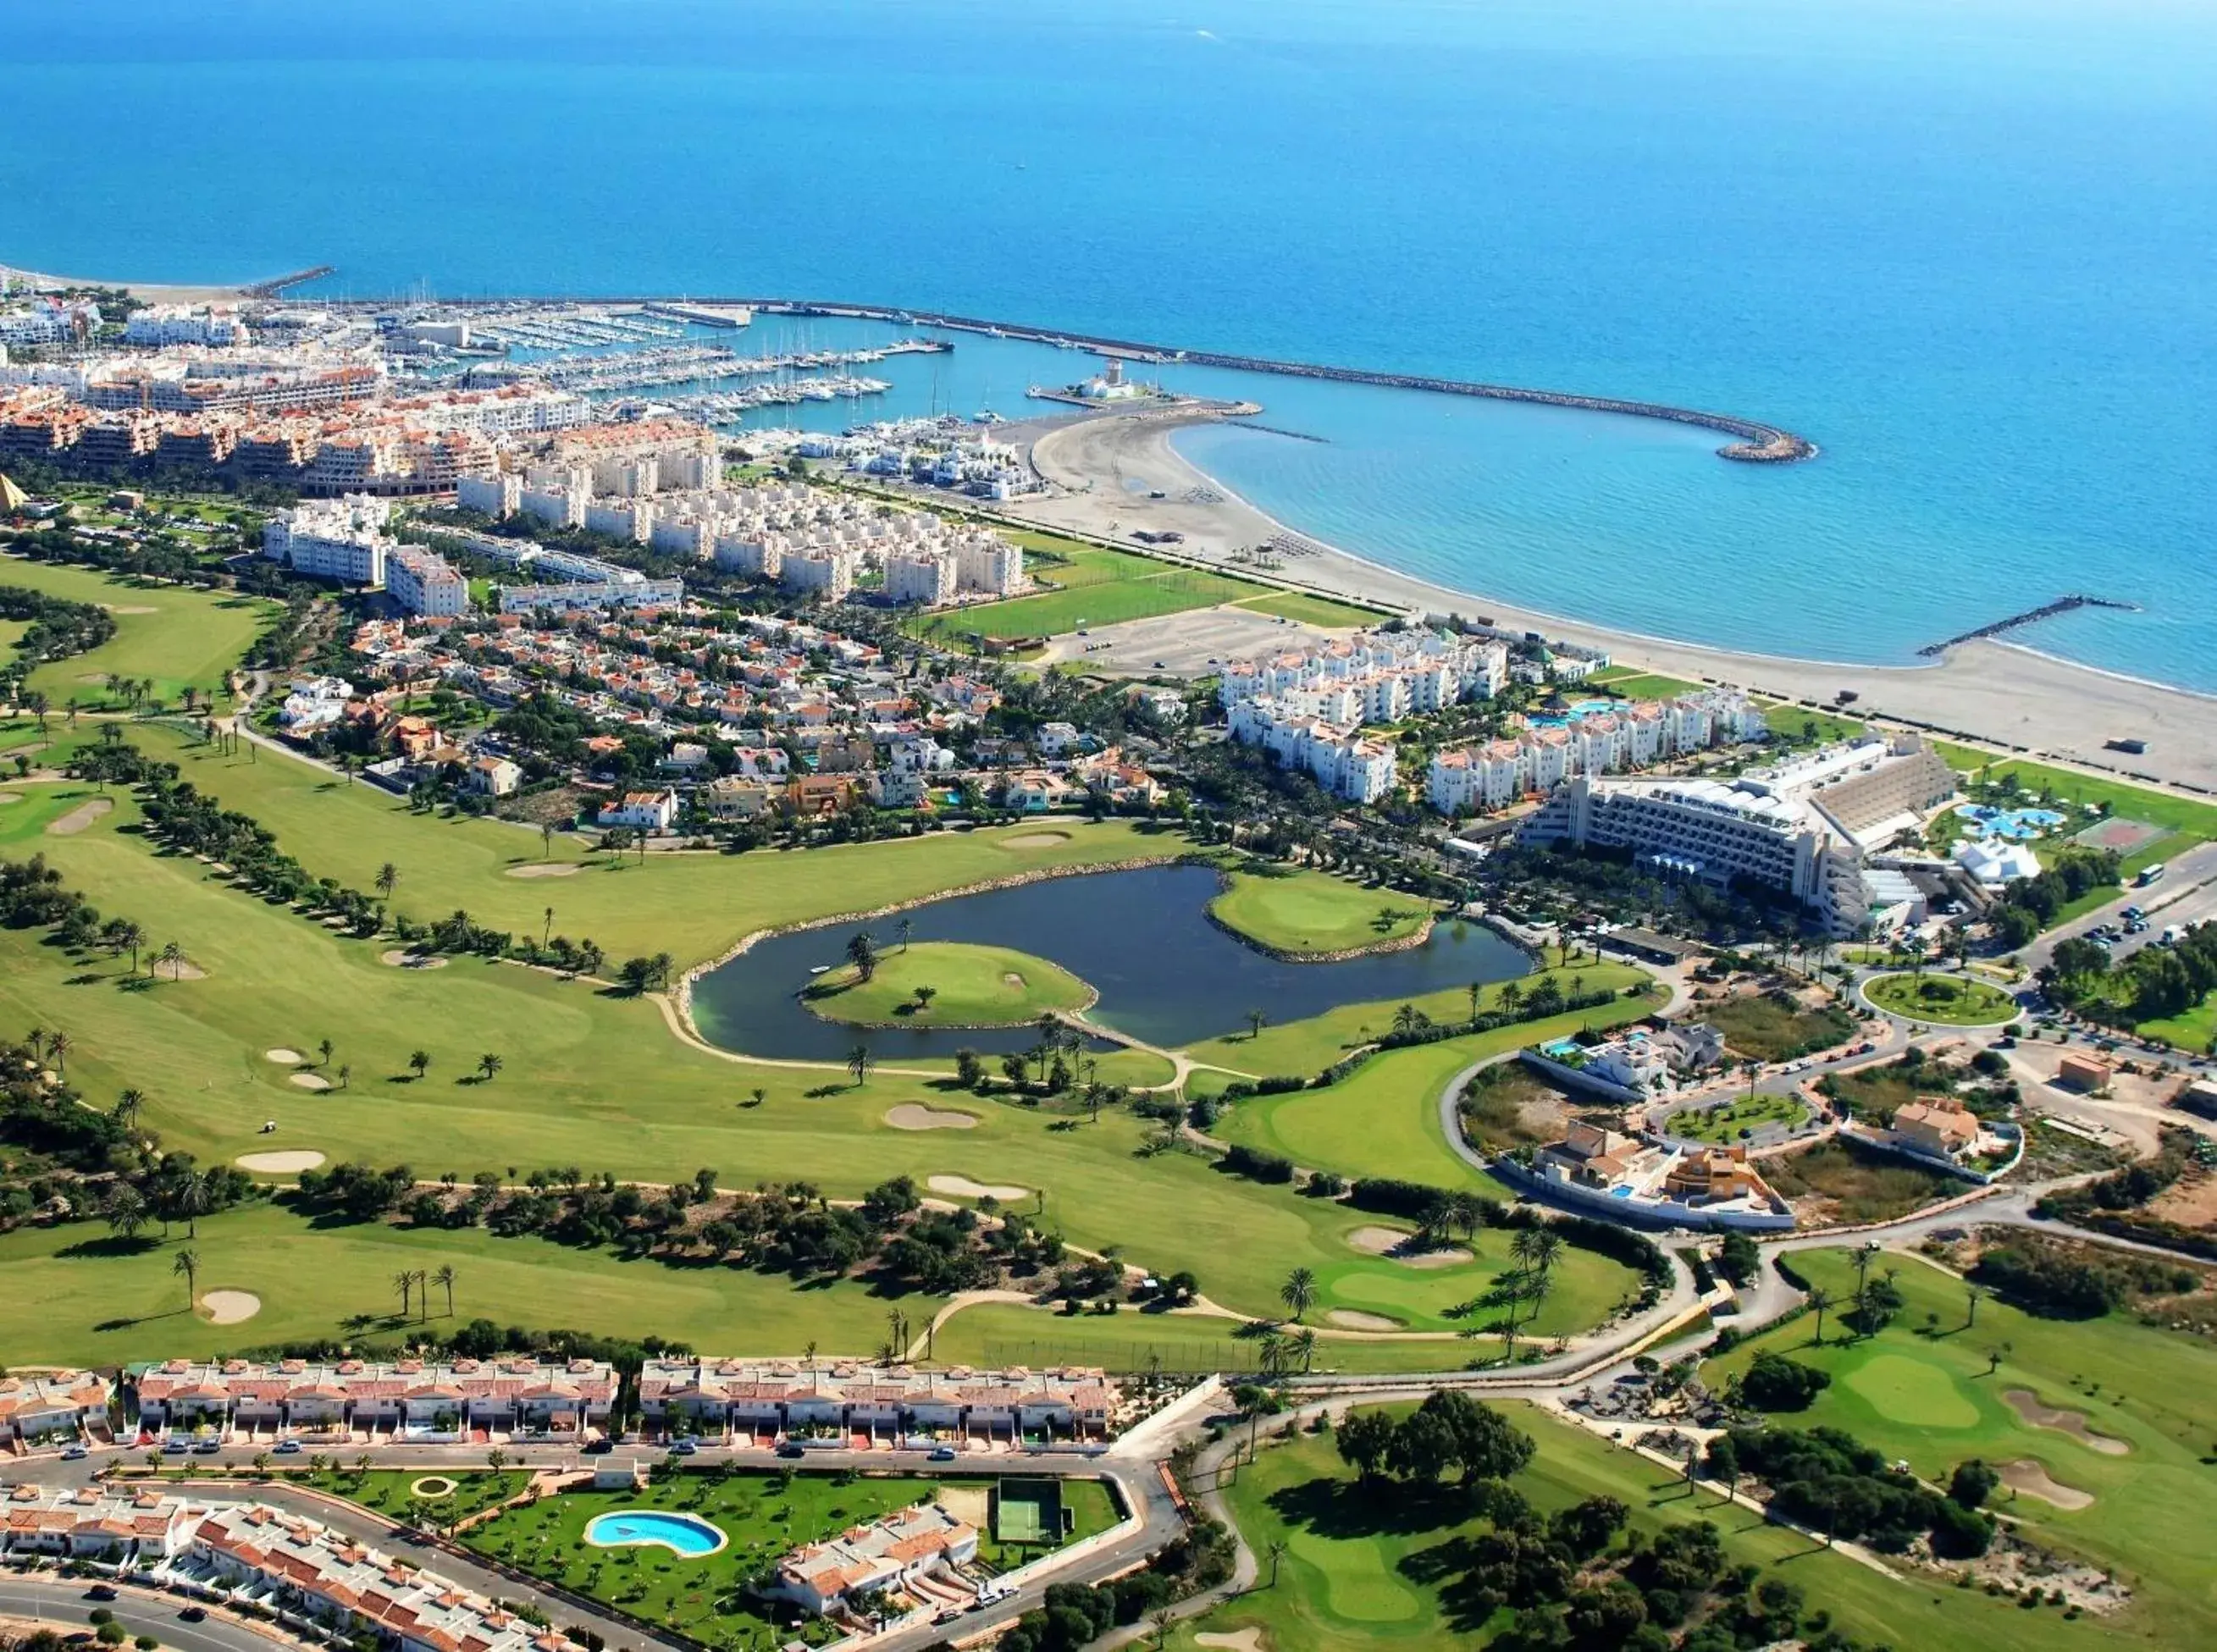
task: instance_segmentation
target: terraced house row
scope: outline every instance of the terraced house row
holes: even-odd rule
[[[682,1359],[646,1361],[639,1384],[640,1411],[648,1428],[665,1434],[709,1432],[768,1439],[824,1431],[876,1439],[917,1433],[1014,1438],[1028,1433],[1051,1433],[1059,1438],[1106,1439],[1117,1424],[1119,1390],[1096,1368],[979,1371],[958,1365],[942,1372],[840,1361],[818,1365],[787,1360]]]
[[[204,1428],[250,1438],[306,1437],[448,1439],[574,1435],[607,1424],[617,1397],[618,1380],[612,1365],[600,1361],[479,1360],[458,1358],[449,1362],[279,1361],[171,1361],[126,1372],[126,1396],[143,1439]]]

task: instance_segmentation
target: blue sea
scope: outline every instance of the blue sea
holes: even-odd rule
[[[242,280],[328,262],[330,293],[756,293],[878,300],[1214,348],[1696,404],[1778,422],[1822,444],[1816,462],[1772,470],[1724,463],[1707,434],[1635,421],[1288,380],[1248,381],[1277,423],[1324,442],[1214,428],[1181,438],[1194,459],[1295,527],[1411,571],[1503,600],[1689,640],[1862,662],[1909,661],[1918,645],[2077,589],[2143,605],[2041,624],[2018,640],[2109,669],[2217,690],[2217,9],[2198,0],[115,0],[13,9],[0,100],[0,259],[22,267],[138,279]],[[951,359],[905,365],[884,409],[1022,410],[1024,383],[1082,367],[1084,358],[965,337]],[[1170,381],[1201,390],[1231,381],[1171,369]]]

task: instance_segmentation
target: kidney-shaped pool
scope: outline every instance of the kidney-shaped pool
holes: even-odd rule
[[[728,1539],[721,1529],[704,1519],[689,1513],[648,1510],[621,1510],[597,1515],[588,1523],[583,1536],[588,1544],[597,1547],[655,1545],[667,1547],[682,1558],[699,1558],[715,1553],[725,1546]]]

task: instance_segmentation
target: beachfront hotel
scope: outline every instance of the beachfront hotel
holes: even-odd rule
[[[1520,843],[1630,849],[1638,863],[1666,878],[1695,880],[1721,889],[1744,878],[1791,895],[1836,935],[1854,934],[1868,922],[1884,928],[1908,915],[1891,878],[1868,866],[1868,854],[1921,822],[1955,794],[1956,780],[1940,756],[1911,735],[1893,743],[1868,736],[1725,781],[1708,779],[1615,780],[1582,773],[1566,780],[1518,830]]]

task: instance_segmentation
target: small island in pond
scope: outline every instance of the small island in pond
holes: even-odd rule
[[[921,942],[876,950],[867,965],[854,960],[827,971],[802,990],[802,1002],[812,1012],[825,1019],[860,1026],[1008,1026],[1028,1024],[1047,1013],[1074,1014],[1089,1008],[1096,995],[1077,976],[1046,959],[1005,947],[951,942]]]

